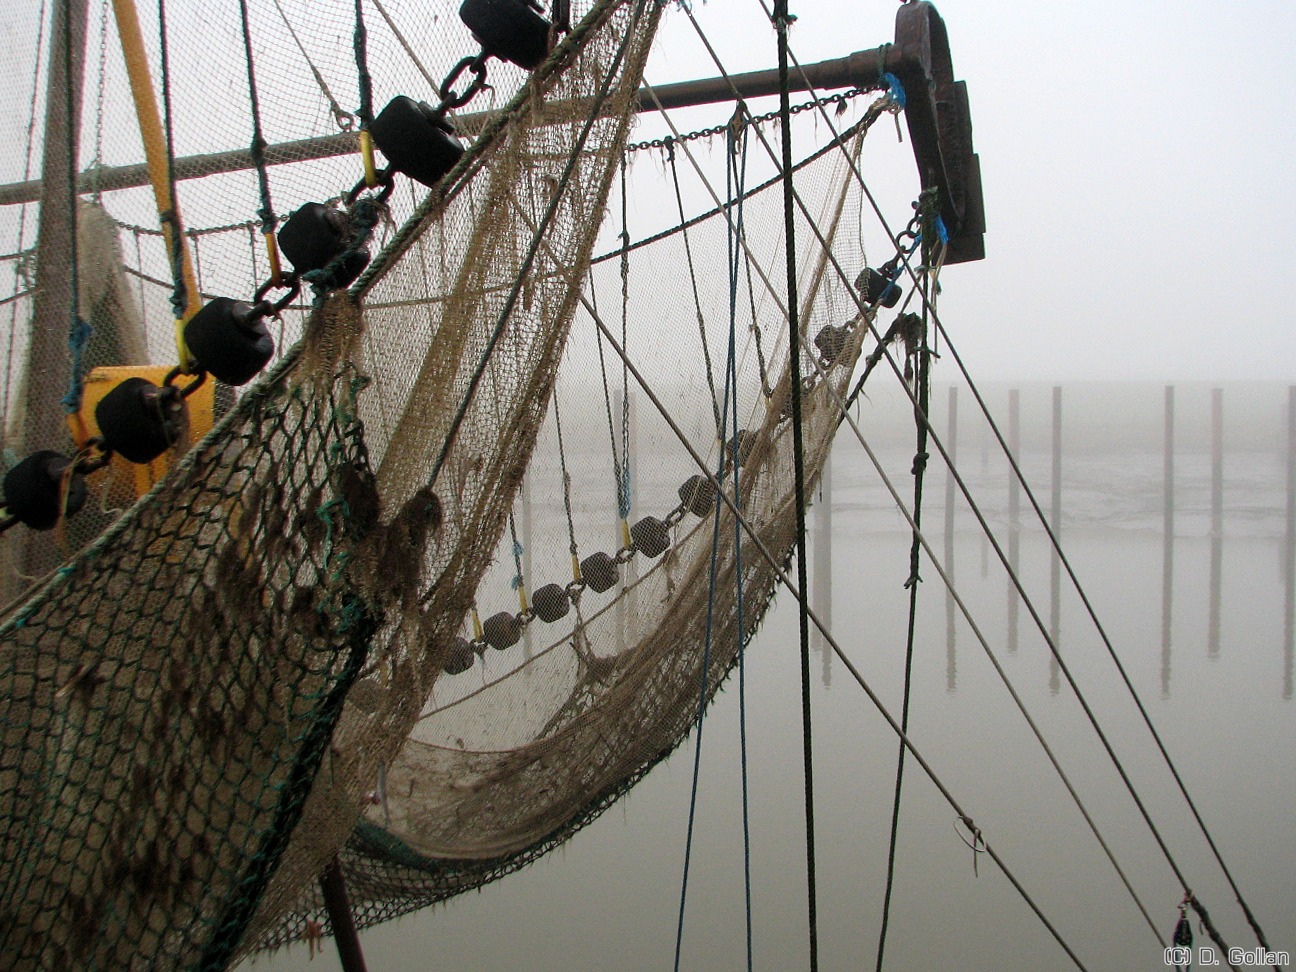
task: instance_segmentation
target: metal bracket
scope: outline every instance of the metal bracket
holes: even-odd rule
[[[945,263],[968,262],[984,258],[985,217],[978,155],[973,151],[972,130],[966,82],[954,80],[947,33],[943,20],[932,3],[923,0],[903,4],[897,12],[894,48],[888,49],[885,61],[887,69],[899,78],[906,91],[905,113],[922,187],[938,187],[942,219],[951,237]]]

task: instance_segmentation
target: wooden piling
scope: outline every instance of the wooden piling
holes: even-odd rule
[[[951,586],[954,582],[955,572],[954,528],[955,517],[956,487],[953,470],[956,465],[957,445],[957,386],[950,386],[948,394],[948,412],[945,444],[950,466],[946,474],[944,523],[945,527],[944,546],[944,567]],[[954,692],[956,684],[956,636],[955,613],[956,606],[952,586],[946,589],[946,620],[947,650],[946,679],[948,692]]]
[[[1220,648],[1220,608],[1222,577],[1223,517],[1223,388],[1213,388],[1211,392],[1211,503],[1210,542],[1211,546],[1208,639],[1208,655],[1213,658],[1218,656]]]
[[[1171,662],[1174,533],[1175,516],[1174,511],[1174,385],[1167,385],[1164,390],[1163,508],[1163,549],[1162,644],[1161,667],[1162,697],[1169,697]]]
[[[1284,660],[1283,699],[1290,700],[1293,695],[1293,662],[1296,638],[1296,386],[1289,386],[1287,400],[1287,428],[1286,461],[1287,482],[1286,497],[1286,527],[1283,562],[1284,584]]]
[[[1052,497],[1050,519],[1050,526],[1057,543],[1050,553],[1050,638],[1055,646],[1059,645],[1060,629],[1060,591],[1061,567],[1058,549],[1061,541],[1062,491],[1062,386],[1053,386],[1052,399]],[[1055,694],[1060,690],[1060,670],[1056,657],[1050,653],[1049,690]]]
[[[367,972],[339,861],[336,856],[330,860],[319,880],[343,972]]]
[[[1009,537],[1008,552],[1009,567],[1014,575],[1019,573],[1020,544],[1020,483],[1016,474],[1010,470],[1008,500]],[[1020,391],[1012,388],[1009,392],[1008,407],[1008,447],[1015,461],[1020,462]],[[1020,597],[1011,579],[1008,585],[1008,625],[1007,640],[1009,653],[1015,652],[1018,644]]]

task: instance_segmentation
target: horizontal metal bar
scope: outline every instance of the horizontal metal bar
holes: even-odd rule
[[[778,71],[770,70],[719,78],[689,81],[654,87],[657,98],[666,109],[733,101],[733,87],[746,99],[778,93]],[[889,46],[885,63],[878,48],[805,66],[805,74],[813,88],[830,90],[849,87],[880,88],[886,86],[879,77],[900,54]],[[340,133],[280,143],[266,147],[266,164],[275,165],[342,156],[360,151],[356,132]],[[175,178],[179,181],[250,169],[254,164],[248,148],[217,153],[181,157],[175,160]],[[78,191],[84,193],[140,187],[150,184],[145,164],[88,169],[78,176]],[[40,200],[41,180],[32,180],[0,186],[0,206],[28,203]],[[494,112],[465,113],[455,117],[456,127],[467,134],[480,130]],[[640,112],[657,110],[646,89],[639,91],[637,107]],[[788,82],[792,90],[808,89],[799,73],[794,71]]]

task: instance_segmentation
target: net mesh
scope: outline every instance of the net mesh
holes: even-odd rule
[[[354,828],[364,796],[410,732],[503,529],[544,410],[610,184],[660,7],[606,0],[591,6],[559,55],[528,80],[503,70],[519,95],[490,121],[460,167],[431,195],[402,184],[376,241],[385,247],[357,292],[285,315],[278,346],[303,339],[147,497],[11,608],[0,630],[0,874],[0,943],[14,968],[223,967],[277,926]],[[63,339],[40,346],[44,316],[66,336],[68,315],[34,307],[49,296],[48,276],[29,278],[27,239],[43,207],[26,204],[5,213],[17,241],[6,402],[6,446],[12,453],[66,441],[47,413],[54,374],[62,396],[71,362]],[[218,174],[180,193],[190,225],[234,231],[189,234],[201,290],[242,296],[261,275],[245,216],[257,200],[249,172]],[[173,86],[176,155],[218,151],[232,140],[209,95],[243,66],[218,57],[208,37],[230,39],[224,20],[171,35]],[[103,191],[103,207],[127,227],[134,288],[114,269],[108,284],[125,318],[132,291],[157,316],[170,258],[148,225],[148,189]],[[61,537],[31,534],[6,547],[5,582],[14,595],[115,515],[93,483],[90,507]],[[375,33],[368,52],[376,77],[424,86],[393,29]],[[294,203],[336,196],[344,163],[323,159],[297,166]],[[342,23],[276,6],[283,25],[309,23],[284,43],[333,48]],[[331,99],[265,57],[260,82],[301,106]],[[275,12],[260,5],[260,43],[271,43]],[[67,241],[41,252],[40,263],[72,260]],[[115,67],[100,72],[101,91],[116,91]],[[100,113],[102,132],[118,101],[109,94]],[[463,34],[447,17],[433,32]],[[149,355],[170,361],[164,339]],[[116,267],[111,241],[98,258]],[[104,357],[140,353],[124,346]]]
[[[738,244],[732,206],[632,246],[633,264],[614,253],[593,261],[585,304],[568,341],[561,380],[529,466],[514,530],[506,534],[474,596],[481,615],[507,607],[519,585],[528,590],[572,576],[567,553],[618,552],[622,490],[610,468],[628,466],[635,516],[676,511],[669,547],[658,559],[621,549],[620,579],[610,591],[580,590],[567,617],[551,624],[516,614],[527,630],[515,645],[490,644],[470,624],[457,629],[484,656],[468,670],[440,675],[410,736],[382,773],[365,814],[340,855],[355,920],[363,928],[474,888],[526,865],[585,826],[680,744],[761,621],[794,546],[797,506],[788,405],[790,370],[781,258],[782,192],[770,186],[745,198],[742,218],[762,230]],[[717,382],[725,362],[728,320],[734,323],[738,417],[722,409],[728,442],[740,427],[752,448],[740,468],[736,503],[773,564],[724,506],[717,517],[681,511],[679,486],[697,468],[662,418],[638,400],[630,421],[621,406],[636,394],[607,341],[600,365],[595,314],[614,332],[621,324],[620,298],[632,309],[641,288],[652,289],[658,314],[651,329],[627,320],[631,361],[663,399],[690,444],[723,474],[732,497],[732,466],[723,461],[698,342],[711,341]],[[824,249],[803,218],[802,339],[808,347],[824,323],[854,325],[831,363],[803,356],[807,489],[806,502],[825,460],[864,334],[857,305],[833,269]],[[857,242],[839,228],[858,225],[861,200],[838,151],[807,162],[797,171],[798,187],[834,256],[846,266],[859,259]],[[262,942],[272,948],[329,925],[319,889],[312,886],[285,923]],[[733,293],[715,256],[729,245],[746,247]],[[690,253],[712,255],[698,268],[697,290],[689,279]],[[603,401],[589,390],[600,374],[609,381]]]

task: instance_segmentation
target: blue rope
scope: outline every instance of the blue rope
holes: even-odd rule
[[[68,341],[71,354],[71,378],[69,390],[61,401],[69,413],[74,413],[81,407],[84,390],[84,352],[93,331],[92,326],[73,310],[72,323]],[[75,272],[74,275],[74,309],[78,299],[75,289]]]
[[[70,288],[71,293],[70,328],[68,340],[71,357],[70,388],[62,402],[69,413],[75,413],[81,406],[84,388],[84,352],[92,332],[90,325],[80,315],[80,303],[77,200],[75,163],[74,126],[69,123],[66,131],[67,141],[69,212]],[[64,17],[64,57],[70,65],[72,56],[70,23]],[[70,120],[73,116],[73,95],[70,85],[65,96],[65,107]]]
[[[696,810],[704,724],[703,720],[708,692],[718,560],[721,500],[717,497],[713,513],[712,547],[709,570],[707,614],[697,716],[697,730],[686,837],[686,850],[681,887],[674,966],[675,972],[679,972],[682,946],[682,939]],[[729,415],[730,391],[729,384],[730,372],[727,368],[725,377],[724,402],[721,418],[720,441],[725,442]],[[723,482],[726,450],[721,447],[716,474],[717,481]]]
[[[888,91],[888,96],[897,108],[903,110],[906,106],[906,92],[901,82],[897,76],[890,72],[886,72],[881,75],[882,80],[886,83]]]
[[[744,876],[747,970],[751,972],[753,965],[753,928],[751,882],[748,763],[745,676],[745,653],[746,639],[744,622],[741,545],[741,525],[735,516],[734,525],[736,607],[736,628],[739,686],[739,721],[742,815],[744,846]],[[729,167],[737,169],[734,176],[736,203],[736,214],[729,242],[730,308],[728,357],[726,382],[732,390],[732,405],[736,423],[738,410],[736,354],[736,329],[743,216],[748,141],[744,129],[741,134],[741,161],[735,164],[733,152],[728,153]],[[741,509],[740,464],[734,460],[732,467],[734,502]]]

